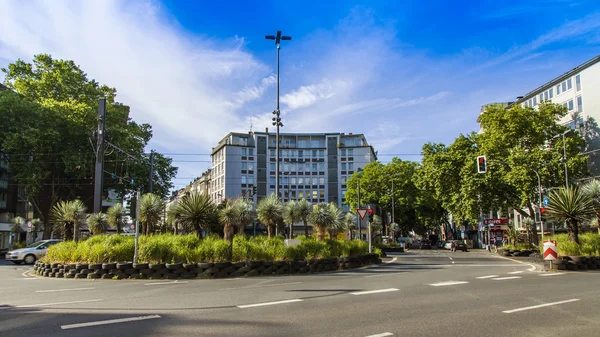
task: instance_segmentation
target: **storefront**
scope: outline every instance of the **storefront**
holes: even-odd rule
[[[483,245],[492,245],[502,243],[506,236],[506,232],[508,229],[508,218],[494,218],[492,219],[484,219],[484,225],[486,228],[486,234],[488,235],[483,236]]]

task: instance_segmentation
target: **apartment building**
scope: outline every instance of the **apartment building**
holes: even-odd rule
[[[343,207],[347,179],[355,172],[376,159],[375,151],[362,134],[328,133],[280,133],[279,142],[279,159],[280,163],[279,186],[279,195],[283,201],[305,199],[314,203],[323,202],[334,202]],[[218,203],[225,199],[244,197],[256,201],[275,192],[276,150],[276,134],[266,132],[232,133],[227,134],[212,151],[212,177],[210,183],[210,192],[212,200]],[[254,187],[256,187],[256,195],[250,195]]]

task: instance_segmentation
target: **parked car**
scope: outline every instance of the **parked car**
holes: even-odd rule
[[[444,249],[446,249],[450,250],[453,242],[452,240],[448,241],[445,241],[444,245]]]
[[[438,241],[437,246],[439,248],[443,248],[445,247],[445,243],[447,242],[443,241]]]
[[[431,249],[431,245],[429,241],[427,240],[422,240],[420,244],[420,249]]]
[[[452,243],[451,250],[454,251],[460,251],[458,250],[465,252],[467,251],[467,247],[465,243],[462,241],[453,241]]]
[[[24,262],[26,264],[34,264],[36,260],[46,255],[48,248],[53,245],[63,240],[43,240],[31,244],[25,248],[13,250],[6,253],[5,258],[6,261],[10,261],[16,264],[20,264]]]

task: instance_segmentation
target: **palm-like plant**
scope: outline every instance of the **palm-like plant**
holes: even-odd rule
[[[120,234],[122,231],[124,223],[123,222],[125,215],[125,211],[121,203],[118,203],[108,208],[106,215],[106,222],[112,227],[116,229],[117,234]],[[89,221],[88,224],[89,226]]]
[[[295,200],[291,200],[285,205],[284,212],[284,218],[285,222],[290,224],[290,238],[294,237],[293,236],[293,227],[295,223],[302,219],[300,212],[299,204],[300,203]]]
[[[92,233],[93,235],[97,235],[106,233],[108,229],[108,225],[106,217],[103,213],[99,212],[100,213],[94,213],[90,214],[87,218],[87,224],[89,229]]]
[[[357,229],[356,225],[357,221],[356,215],[355,215],[351,213],[347,213],[345,214],[344,223],[344,230],[348,232],[349,236],[349,240],[353,238],[353,231]]]
[[[38,218],[35,218],[31,220],[31,221],[33,228],[32,233],[33,231],[33,241],[35,241],[37,240],[38,232],[43,231],[43,225],[42,221]]]
[[[376,233],[382,230],[383,226],[383,222],[382,218],[378,215],[374,215],[373,218],[373,220],[370,225],[371,234],[371,238],[373,239],[377,236]]]
[[[513,245],[516,245],[518,237],[519,237],[520,233],[515,227],[509,227],[507,230],[507,236],[510,242],[512,242]]]
[[[585,193],[577,186],[573,186],[567,189],[563,188],[552,191],[549,198],[548,216],[555,219],[566,223],[570,241],[579,244],[579,240],[578,236],[579,232],[579,222],[588,218],[593,215],[594,211],[593,204],[593,200],[589,194]]]
[[[334,203],[329,203],[330,210],[334,215],[335,220],[327,229],[328,234],[331,239],[335,239],[338,233],[345,231],[345,221],[346,213]]]
[[[251,224],[255,217],[255,213],[252,209],[252,202],[243,198],[239,198],[234,202],[233,206],[235,210],[237,216],[237,220],[234,226],[237,226],[239,235],[245,235],[245,229],[246,225]]]
[[[25,231],[24,230],[22,227],[25,223],[25,219],[19,216],[16,216],[11,219],[12,226],[11,229],[11,233],[12,231],[15,235],[16,238],[17,236],[17,235]]]
[[[298,209],[298,212],[303,222],[304,228],[305,236],[308,237],[308,218],[312,211],[312,206],[310,202],[303,198],[302,200],[298,201],[297,205]]]
[[[327,229],[334,225],[337,220],[336,215],[333,211],[332,207],[325,203],[321,203],[314,206],[313,207],[308,219],[312,224],[314,229],[317,233],[318,240],[321,241],[324,239]]]
[[[162,199],[158,195],[151,193],[147,193],[142,195],[139,202],[140,202],[139,210],[140,212],[139,217],[143,227],[142,233],[146,235],[150,235],[152,231],[153,226],[159,223],[160,220],[163,213],[164,203]]]
[[[86,208],[81,200],[76,200],[72,201],[61,201],[53,207],[50,213],[51,221],[54,227],[63,233],[65,240],[73,240],[77,242],[79,238],[80,225],[85,222],[85,214]]]
[[[398,230],[399,226],[398,224],[394,222],[389,225],[389,228],[391,235],[392,242],[395,242],[394,237],[395,239],[395,235]]]
[[[594,179],[585,184],[582,188],[583,192],[590,196],[593,201],[593,208],[596,215],[596,224],[600,223],[600,181]],[[598,226],[598,232],[600,235],[600,226]]]
[[[257,208],[257,216],[259,220],[267,226],[268,233],[268,237],[271,238],[274,230],[275,225],[282,219],[283,215],[283,206],[276,196],[272,193],[271,195],[259,201]]]
[[[167,207],[166,214],[166,223],[167,225],[172,227],[173,233],[174,234],[178,234],[178,227],[179,229],[178,219],[179,217],[178,210],[179,212],[178,203],[174,203]]]
[[[232,243],[235,230],[235,226],[238,221],[238,214],[235,205],[231,204],[224,208],[219,211],[219,216],[220,220],[223,224],[224,228],[224,239]]]
[[[205,193],[194,193],[183,197],[178,203],[174,211],[176,218],[174,219],[186,229],[195,231],[198,237],[202,238],[202,231],[205,226],[214,220],[217,215],[217,208],[211,200],[209,195]]]

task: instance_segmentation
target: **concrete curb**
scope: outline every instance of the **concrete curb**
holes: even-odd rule
[[[514,259],[506,257],[500,256],[496,254],[491,254],[498,258],[507,260],[521,264],[530,266],[530,269],[527,270],[531,272],[535,272],[537,271],[539,272],[544,270],[544,266],[534,263],[530,263],[521,261]]]

